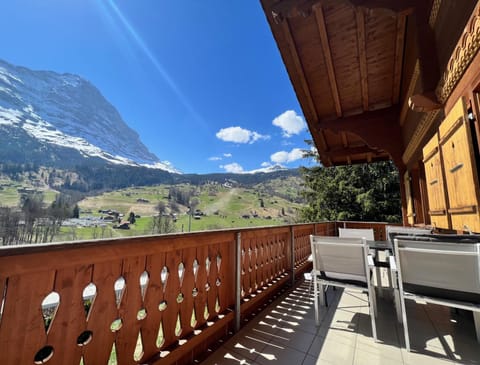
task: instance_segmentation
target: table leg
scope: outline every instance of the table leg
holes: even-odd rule
[[[473,311],[473,315],[474,319],[476,334],[477,338],[477,342],[479,342],[480,344],[480,312],[476,311]]]

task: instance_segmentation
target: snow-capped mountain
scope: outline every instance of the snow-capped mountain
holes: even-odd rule
[[[270,173],[280,171],[284,171],[288,170],[287,168],[279,164],[275,164],[275,165],[268,166],[263,168],[243,172],[249,174],[266,173]]]
[[[139,135],[124,122],[115,107],[108,102],[94,85],[79,76],[71,74],[61,74],[49,71],[35,71],[22,67],[14,66],[0,59],[0,130],[1,140],[12,143],[12,139],[17,141],[16,148],[19,148],[20,138],[37,147],[36,154],[48,150],[50,156],[57,154],[66,155],[75,160],[81,158],[77,155],[96,160],[100,159],[114,164],[138,166],[142,166],[174,172],[179,172],[168,162],[161,162],[140,140]]]

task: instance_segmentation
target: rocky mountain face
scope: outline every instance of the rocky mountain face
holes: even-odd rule
[[[137,133],[126,124],[114,106],[109,103],[95,86],[79,76],[71,74],[61,74],[49,71],[35,71],[22,67],[15,66],[0,60],[0,156],[5,161],[22,162],[36,162],[40,164],[55,165],[55,161],[62,164],[77,164],[81,162],[93,161],[97,163],[107,162],[119,165],[142,166],[177,172],[170,164],[161,162],[141,141]]]

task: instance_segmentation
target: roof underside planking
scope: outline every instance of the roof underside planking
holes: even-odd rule
[[[385,160],[390,159],[399,162],[403,147],[399,120],[402,91],[402,75],[405,52],[407,22],[412,10],[407,0],[261,0],[273,33],[294,87],[322,162],[326,166]]]

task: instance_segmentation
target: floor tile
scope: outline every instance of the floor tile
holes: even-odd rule
[[[382,365],[386,364],[397,365],[402,365],[403,363],[401,353],[399,353],[398,357],[394,358],[390,356],[386,356],[383,351],[373,352],[375,351],[367,351],[360,347],[355,348],[354,365]]]
[[[407,301],[407,309],[410,339],[413,352],[407,352],[405,346],[403,326],[397,322],[393,302],[388,296],[378,299],[378,316],[376,322],[379,342],[375,342],[372,335],[371,321],[365,294],[339,289],[333,291],[330,287],[327,293],[329,306],[320,308],[320,326],[315,326],[313,301],[308,297],[308,285],[285,293],[256,315],[235,335],[201,364],[252,365],[257,364],[284,365],[302,364],[309,365],[317,364],[326,365],[370,365],[374,364],[413,365],[442,365],[457,364],[480,365],[480,346],[476,341],[471,315],[462,311],[452,311],[443,307],[415,303],[411,300]]]

